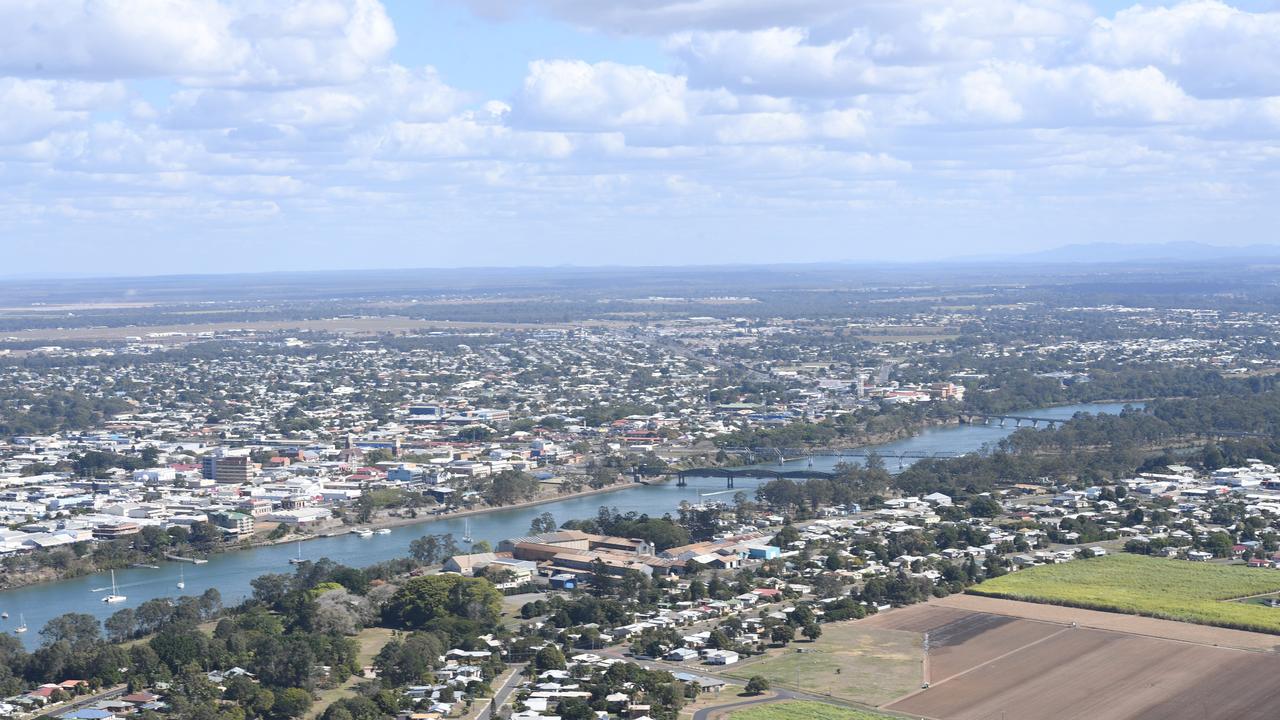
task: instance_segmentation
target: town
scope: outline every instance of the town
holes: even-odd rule
[[[881,307],[900,290],[881,289],[860,300],[875,317],[760,315],[753,295],[639,296],[609,302],[646,318],[516,323],[472,320],[460,327],[349,312],[323,323],[151,330],[130,322],[51,343],[15,328],[0,358],[0,539],[1,715],[92,720],[141,718],[481,720],[704,720],[735,706],[840,707],[847,717],[970,717],[954,707],[1028,706],[1026,691],[977,672],[995,657],[1041,649],[1041,630],[1127,634],[1122,612],[1170,625],[1148,630],[1160,643],[1193,642],[1183,625],[1225,633],[1205,648],[1250,650],[1280,628],[1280,423],[1272,315],[1262,309],[1062,303],[1051,308],[1008,303],[1030,287],[963,309]],[[1235,602],[1191,597],[1172,607],[1106,584],[1184,574],[1188,589],[1210,573]],[[1014,319],[1033,311],[1038,331]],[[1095,581],[1107,591],[1079,597]]]

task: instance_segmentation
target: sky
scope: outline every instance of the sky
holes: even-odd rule
[[[916,260],[1028,252],[1070,243],[1196,241],[1217,244],[1274,243],[1280,222],[1280,0],[1205,0],[1137,5],[1115,0],[58,0],[8,0],[0,4],[0,274],[112,275],[399,267],[712,264],[719,263]]]

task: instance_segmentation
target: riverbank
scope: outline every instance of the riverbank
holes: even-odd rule
[[[531,522],[543,511],[552,513],[557,521],[594,517],[600,505],[617,505],[622,512],[633,511],[655,517],[677,512],[682,502],[697,503],[714,494],[728,500],[732,492],[752,493],[768,480],[745,478],[736,481],[737,491],[723,490],[724,482],[691,483],[686,488],[669,481],[650,485],[622,482],[594,491],[543,495],[514,507],[466,509],[443,515],[420,514],[417,518],[379,518],[396,526],[385,533],[361,537],[338,527],[330,537],[310,537],[302,555],[309,560],[325,558],[354,568],[407,556],[410,543],[424,533],[452,533],[456,539],[469,529],[476,541],[485,540],[495,545],[503,539],[526,534]],[[206,565],[186,566],[184,579],[177,563],[159,563],[161,569],[132,568],[115,570],[120,589],[129,599],[122,605],[100,603],[101,589],[111,581],[104,572],[0,592],[0,607],[17,619],[22,614],[33,629],[66,612],[87,613],[102,622],[121,608],[136,608],[149,600],[171,598],[177,594],[196,596],[211,588],[217,588],[226,604],[237,604],[253,594],[252,579],[271,573],[292,573],[296,552],[287,539],[269,546],[211,555]],[[1008,427],[951,425],[927,430],[908,440],[872,448],[885,454],[890,471],[912,461],[899,456],[951,456],[974,451],[1013,432]],[[1120,407],[1082,406],[1054,410],[1056,416],[1067,417],[1077,411],[1116,413]],[[815,470],[828,470],[842,459],[815,459]],[[19,637],[33,648],[41,638],[34,632]],[[807,464],[802,459],[787,467],[802,468]],[[180,579],[186,587],[174,589]],[[0,620],[0,630],[10,629]]]
[[[508,505],[461,509],[442,513],[423,513],[415,517],[385,516],[369,522],[351,525],[335,524],[315,532],[296,532],[272,539],[260,536],[217,548],[211,552],[197,555],[203,559],[218,555],[317,540],[350,534],[360,530],[388,529],[430,522],[451,520],[525,508],[622,491],[635,486],[632,481],[620,481],[608,486],[566,493],[547,494],[525,501]],[[5,572],[0,580],[0,591],[64,581],[111,570],[121,570],[141,563],[160,561],[148,555],[138,555],[120,563],[102,567],[77,565],[63,572],[51,567],[41,567],[26,571]]]
[[[628,481],[620,481],[611,485],[600,488],[542,496],[529,500],[508,505],[463,509],[442,513],[434,513],[410,518],[391,516],[356,525],[344,526],[340,530],[329,535],[354,532],[363,529],[374,530],[384,528],[392,528],[439,520],[449,520],[514,510],[615,492],[634,487],[635,483]],[[274,541],[270,544],[293,542],[303,538],[299,536],[291,536],[279,541]]]

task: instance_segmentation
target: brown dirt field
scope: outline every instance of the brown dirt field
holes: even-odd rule
[[[1280,670],[1280,655],[1257,653],[1082,628],[1068,629],[1060,634],[997,659],[889,705],[888,709],[917,716],[955,720],[985,720],[989,718],[1107,720],[1139,718],[1146,720],[1201,720],[1208,718],[1259,720],[1280,716],[1280,686],[1271,681]]]
[[[928,657],[926,665],[926,682],[938,683],[984,663],[1050,637],[1064,630],[1063,625],[1014,618],[1002,615],[961,611],[943,607],[934,607],[930,604],[912,606],[874,617],[870,620],[883,619],[881,627],[928,633]]]
[[[929,602],[905,607],[874,615],[858,622],[858,624],[889,629],[925,633],[947,624],[973,615],[973,611],[944,607],[935,600]]]
[[[1101,629],[1179,641],[1259,651],[1275,651],[1280,648],[1280,636],[1115,613],[968,595],[953,595],[927,603],[951,610],[963,610],[1012,616],[1018,618],[1064,624],[1075,622],[1082,627]]]

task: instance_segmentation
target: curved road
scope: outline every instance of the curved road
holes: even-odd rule
[[[715,713],[716,717],[721,713],[740,709],[750,706],[772,702],[785,700],[804,699],[791,691],[778,689],[770,695],[761,695],[741,702],[704,708],[696,711],[692,716],[692,720],[709,720]]]

